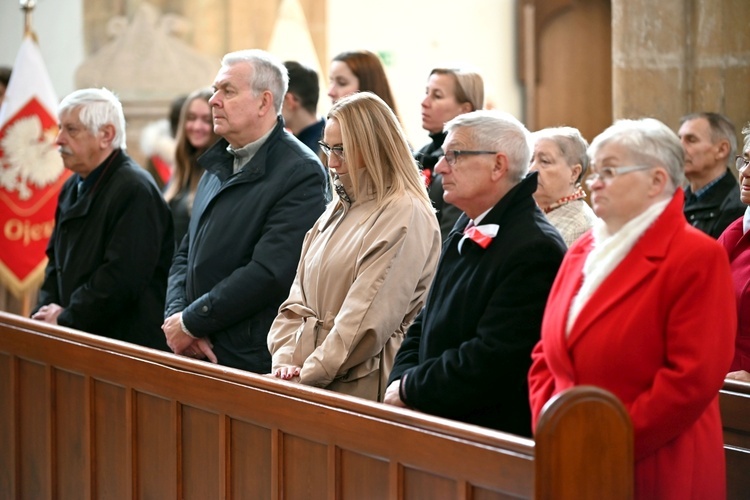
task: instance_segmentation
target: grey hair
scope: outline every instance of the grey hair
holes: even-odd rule
[[[501,151],[507,156],[509,163],[509,170],[512,175],[511,180],[515,183],[520,182],[528,173],[532,151],[530,133],[522,123],[509,113],[491,110],[479,110],[459,115],[445,124],[444,131],[449,133],[457,129],[466,129],[475,149]]]
[[[653,166],[661,166],[666,169],[672,184],[672,193],[684,183],[684,151],[680,140],[676,133],[659,120],[651,118],[645,118],[636,120],[628,119],[618,120],[595,138],[588,149],[588,157],[593,160],[600,148],[611,143],[616,144],[626,149],[632,161],[638,164]]]
[[[232,66],[239,63],[248,63],[253,69],[250,83],[253,93],[256,97],[268,89],[273,96],[273,103],[277,114],[281,113],[284,96],[287,92],[289,82],[288,71],[282,62],[272,55],[265,51],[257,49],[248,49],[228,53],[223,57],[221,62],[222,66]]]
[[[126,149],[125,118],[121,103],[115,94],[105,88],[88,88],[75,91],[65,97],[58,106],[58,116],[80,107],[79,120],[92,134],[97,134],[104,125],[112,124],[116,132],[112,142],[112,148]]]
[[[744,136],[744,149],[750,149],[750,123],[749,121],[741,131]],[[743,153],[744,155],[744,150]]]
[[[734,124],[725,116],[719,113],[711,112],[700,112],[687,115],[680,119],[680,126],[687,121],[697,119],[703,119],[707,120],[711,131],[711,138],[713,145],[723,140],[727,140],[730,146],[730,150],[727,159],[727,166],[733,165],[734,160],[737,150],[737,143],[736,130]]]
[[[579,183],[586,174],[588,170],[589,161],[587,153],[588,143],[577,128],[570,127],[565,126],[563,127],[553,127],[542,129],[531,134],[534,143],[539,140],[546,139],[554,142],[561,152],[566,163],[571,167],[580,164],[582,168],[576,182]]]

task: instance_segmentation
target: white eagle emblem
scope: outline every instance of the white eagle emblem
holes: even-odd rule
[[[27,200],[32,196],[33,192],[29,185],[41,188],[48,186],[56,181],[64,168],[62,160],[55,146],[55,138],[56,134],[54,130],[43,131],[40,119],[36,116],[30,116],[19,119],[9,126],[4,137],[0,143],[4,155],[0,160],[0,186],[10,192],[17,191],[20,200]]]

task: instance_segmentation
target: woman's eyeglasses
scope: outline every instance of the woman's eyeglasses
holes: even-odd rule
[[[645,170],[652,168],[652,166],[638,165],[632,166],[608,167],[603,167],[596,170],[592,170],[590,174],[586,178],[585,182],[589,187],[600,179],[605,183],[608,183],[617,176],[636,171]]]
[[[326,143],[322,141],[318,141],[319,146],[325,155],[326,155],[329,159],[332,153],[338,158],[342,161],[345,161],[344,148],[340,145],[335,146],[331,146]]]

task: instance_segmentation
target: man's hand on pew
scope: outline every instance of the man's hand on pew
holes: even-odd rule
[[[407,406],[402,400],[400,396],[400,388],[401,380],[394,380],[388,387],[384,396],[383,402],[398,407],[407,408]]]
[[[750,373],[743,370],[738,370],[740,371],[729,372],[726,377],[728,379],[737,380],[746,382],[750,382]]]
[[[162,327],[168,345],[173,352],[177,354],[182,354],[196,339],[183,329],[181,325],[181,317],[182,313],[179,312],[172,315],[165,320]]]
[[[212,345],[208,339],[204,338],[199,338],[194,340],[192,344],[182,352],[180,354],[197,359],[207,359],[214,364],[218,364],[218,360],[212,349]]]
[[[57,324],[57,319],[60,314],[64,309],[59,305],[54,303],[50,303],[41,307],[37,312],[32,315],[32,319],[43,321],[52,324]]]

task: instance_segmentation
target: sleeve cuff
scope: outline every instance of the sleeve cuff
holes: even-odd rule
[[[404,373],[401,378],[400,380],[399,389],[399,397],[404,404],[406,404],[405,384],[408,374]]]
[[[195,339],[196,338],[187,328],[184,322],[182,312],[179,317],[179,320],[181,328],[184,333],[190,337]]]

